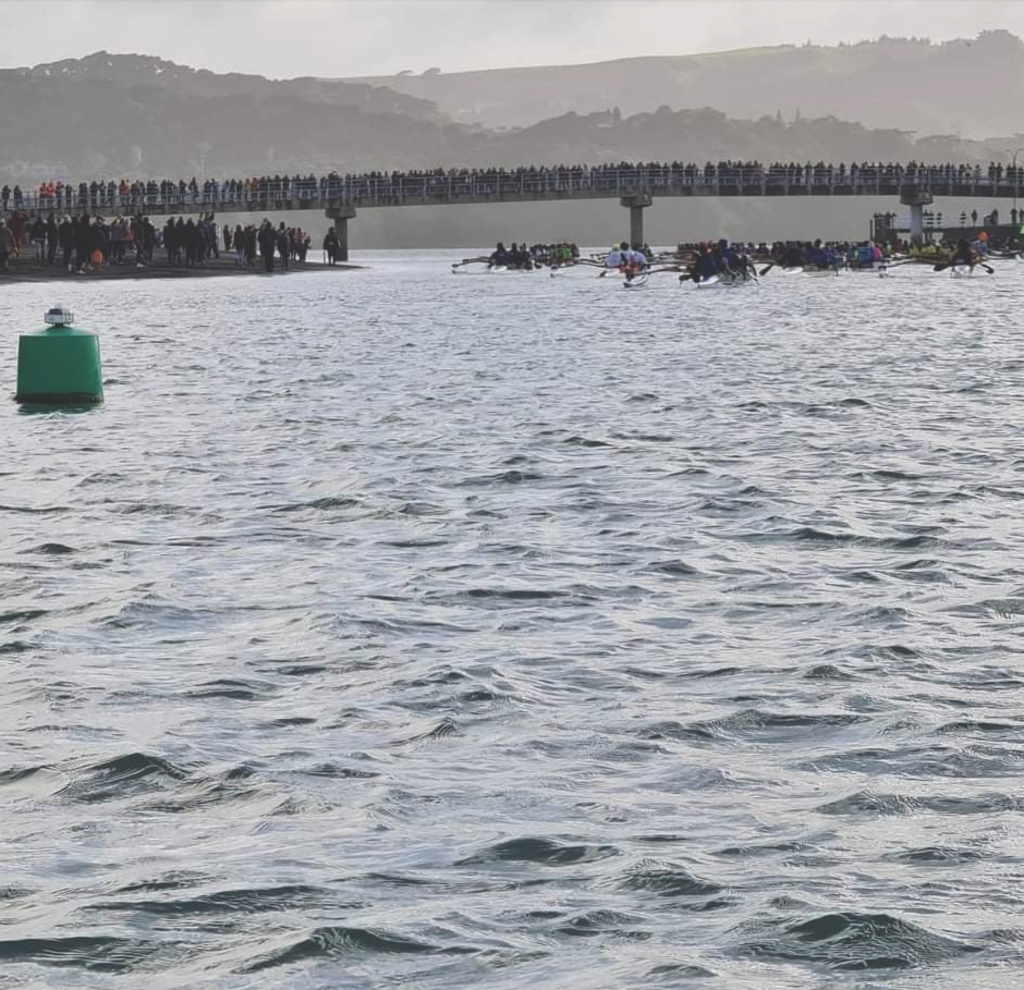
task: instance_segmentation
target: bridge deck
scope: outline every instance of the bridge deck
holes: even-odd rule
[[[667,169],[605,169],[576,175],[571,170],[534,173],[501,172],[466,175],[403,174],[292,181],[261,180],[257,189],[243,189],[241,183],[205,183],[197,191],[141,191],[122,194],[105,186],[82,197],[77,188],[65,187],[59,197],[41,196],[34,191],[0,203],[4,209],[68,212],[86,210],[125,213],[143,212],[156,216],[184,213],[262,213],[301,210],[343,211],[409,206],[460,205],[491,203],[555,202],[600,199],[633,199],[651,197],[897,197],[924,193],[938,197],[1017,199],[1019,182],[975,174],[962,178],[907,177],[878,174],[825,174],[804,178],[735,170],[723,176],[688,175]]]

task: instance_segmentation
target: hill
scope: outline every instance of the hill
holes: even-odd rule
[[[0,72],[4,98],[0,103],[0,183],[32,185],[44,178],[75,181],[116,178],[222,178],[260,175],[448,167],[624,161],[818,161],[917,160],[930,162],[1007,160],[1002,149],[1024,146],[1024,134],[975,142],[953,136],[917,137],[905,128],[871,128],[830,115],[786,121],[777,113],[743,121],[716,109],[672,109],[666,105],[627,115],[614,108],[587,113],[567,112],[523,127],[504,131],[452,123],[429,102],[390,94],[386,88],[305,79],[276,81],[257,76],[218,75],[143,56],[98,54],[87,59]],[[593,203],[367,211],[359,215],[356,238],[361,246],[437,245],[570,236],[604,242],[610,230],[620,237],[623,212],[615,201]],[[810,222],[809,204],[794,212],[788,204],[721,201],[696,202],[664,201],[648,218],[652,237],[670,243],[683,218],[702,234],[794,230]],[[812,206],[820,215],[812,229],[843,231],[888,203],[829,201]],[[324,218],[311,215],[302,222],[317,228]]]
[[[417,119],[443,122],[447,120],[432,101],[401,93],[384,85],[305,77],[283,80],[274,80],[258,75],[235,73],[215,73],[209,70],[192,68],[153,56],[134,54],[115,54],[100,51],[80,59],[68,59],[27,68],[0,71],[0,84],[4,89],[16,79],[63,82],[75,85],[94,82],[106,82],[126,87],[152,86],[180,96],[200,96],[204,98],[249,96],[256,99],[272,96],[287,97],[330,105],[356,108],[373,113],[397,113]]]
[[[1008,31],[986,31],[977,37],[934,44],[925,39],[888,38],[837,47],[808,45],[761,48],[697,55],[633,58],[593,64],[501,69],[446,74],[437,71],[353,80],[386,86],[403,93],[432,101],[455,121],[495,127],[520,127],[569,112],[585,113],[617,106],[625,116],[665,105],[673,109],[711,106],[735,118],[756,118],[782,111],[786,118],[834,116],[876,128],[901,128],[925,134],[956,133],[976,138],[1020,130],[1019,107],[1024,99],[1024,42]]]
[[[655,109],[624,116],[618,108],[581,114],[571,111],[509,132],[451,123],[427,101],[397,95],[381,87],[304,79],[276,81],[257,76],[221,75],[143,56],[96,54],[85,59],[0,72],[4,100],[0,101],[0,175],[5,181],[34,183],[42,178],[82,180],[103,177],[220,177],[303,172],[350,171],[643,160],[870,160],[987,161],[1024,140],[1013,136],[978,142],[948,136],[917,139],[909,130],[870,127],[829,116],[784,121],[779,114],[743,121],[716,109]]]

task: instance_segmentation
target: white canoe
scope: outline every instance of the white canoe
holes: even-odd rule
[[[647,283],[649,277],[648,273],[644,273],[623,281],[623,288],[630,289],[635,289],[644,287]]]
[[[782,267],[782,273],[785,275],[800,275],[812,277],[833,277],[839,275],[839,270],[830,268],[824,269],[797,266],[795,267]]]
[[[506,266],[495,266],[491,267],[478,267],[471,270],[459,267],[453,267],[452,274],[475,275],[508,275],[531,274],[541,270],[539,267],[528,269],[520,269],[510,268]]]
[[[722,288],[723,284],[718,275],[712,275],[694,282],[696,288],[701,289]]]
[[[713,275],[698,281],[693,284],[699,289],[733,289],[747,286],[757,284],[756,278],[728,277],[717,275]]]

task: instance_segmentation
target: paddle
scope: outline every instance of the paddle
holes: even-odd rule
[[[934,265],[933,267],[933,271],[940,272],[952,266],[955,262],[947,262]],[[995,269],[985,263],[977,262],[976,265],[984,270],[989,274],[994,274]],[[962,264],[965,262],[957,262],[957,264]]]
[[[772,262],[763,267],[758,274],[763,277],[774,267],[776,263]]]

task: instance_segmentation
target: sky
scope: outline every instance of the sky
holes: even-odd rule
[[[854,42],[886,34],[948,40],[1002,27],[1024,38],[1024,0],[626,0],[8,0],[1,4],[0,67],[9,68],[81,57],[96,51],[153,55],[198,68],[255,73],[274,78],[391,75],[407,69],[417,73],[436,67],[445,72],[524,65],[579,63],[635,56],[685,54],[765,45]]]

